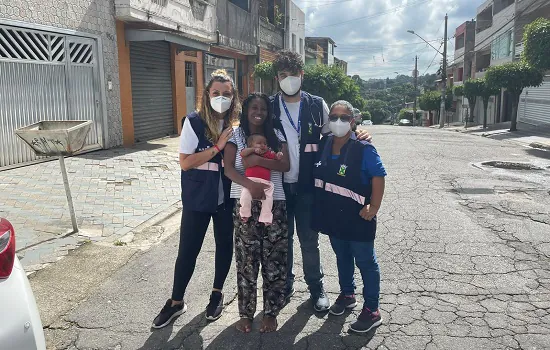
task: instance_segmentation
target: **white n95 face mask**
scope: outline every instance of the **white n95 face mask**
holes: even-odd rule
[[[210,102],[211,106],[215,111],[219,113],[223,113],[225,112],[231,107],[232,99],[228,98],[224,96],[218,96],[210,99]]]
[[[351,123],[342,121],[340,118],[336,121],[331,121],[329,124],[329,128],[333,135],[337,137],[342,137],[346,135],[351,129]]]
[[[302,82],[301,77],[293,76],[288,76],[280,81],[279,84],[282,90],[285,94],[289,96],[293,96],[300,90]]]

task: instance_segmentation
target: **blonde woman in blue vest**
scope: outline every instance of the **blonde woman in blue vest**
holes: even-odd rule
[[[221,317],[224,303],[222,289],[231,265],[233,250],[233,229],[232,210],[234,204],[229,195],[230,181],[224,176],[223,165],[223,151],[228,141],[232,136],[232,124],[237,121],[241,108],[234,80],[223,70],[218,70],[213,73],[204,91],[199,111],[189,114],[184,120],[180,140],[179,158],[181,169],[182,202],[183,206],[178,256],[175,264],[174,281],[172,295],[153,322],[153,328],[162,328],[187,310],[187,305],[183,298],[187,287],[195,268],[197,258],[200,251],[209,225],[212,219],[216,246],[215,261],[215,276],[209,303],[206,307],[205,314],[206,319],[212,321]]]
[[[374,241],[376,233],[377,214],[381,204],[384,192],[386,171],[376,150],[369,142],[357,140],[352,129],[354,122],[353,106],[348,101],[337,101],[331,107],[329,115],[329,128],[332,134],[322,139],[314,166],[315,199],[312,210],[315,215],[312,219],[312,229],[328,235],[333,249],[336,255],[340,289],[340,295],[328,312],[334,315],[342,315],[347,310],[356,307],[354,271],[356,264],[362,276],[364,305],[361,313],[356,322],[350,325],[350,330],[361,333],[366,332],[380,325],[382,321],[379,309],[380,279],[380,272],[374,248]]]

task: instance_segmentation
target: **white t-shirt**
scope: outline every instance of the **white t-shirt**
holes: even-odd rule
[[[185,154],[189,155],[194,154],[199,142],[198,138],[194,131],[190,122],[186,118],[183,125],[180,137],[179,153]],[[218,195],[218,205],[223,204],[224,200],[224,195],[222,179],[220,174],[219,186]],[[219,123],[219,127],[220,133],[223,129],[224,121],[220,119]]]
[[[244,166],[242,162],[242,158],[240,154],[243,149],[247,147],[244,131],[239,127],[234,127],[233,137],[228,141],[237,147],[237,152],[235,162],[235,168],[238,173],[244,176],[245,172]],[[285,200],[285,195],[283,187],[282,174],[283,173],[271,170],[271,181],[274,185],[273,200]],[[231,189],[231,193],[230,197],[239,199],[241,196],[242,186],[235,182],[232,182]],[[281,143],[285,143],[286,141],[283,134],[279,130],[275,129],[275,133]]]
[[[286,136],[288,145],[290,162],[290,171],[284,174],[284,182],[289,183],[294,183],[298,182],[299,174],[300,146],[298,134],[295,128],[293,127],[288,118],[282,103],[281,99],[279,97],[280,117]],[[297,126],[300,109],[300,102],[292,102],[294,103],[285,102],[285,103],[295,126]],[[323,99],[323,124],[322,133],[326,133],[329,131],[328,126],[329,107]]]

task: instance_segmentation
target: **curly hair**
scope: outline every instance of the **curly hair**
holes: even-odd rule
[[[247,139],[251,135],[248,118],[248,109],[251,102],[256,99],[262,99],[266,104],[268,114],[263,125],[263,133],[267,140],[267,144],[273,151],[278,152],[280,149],[280,145],[278,137],[276,136],[273,122],[272,109],[270,106],[270,101],[267,95],[258,92],[254,92],[249,95],[243,102],[242,107],[242,112],[240,118],[240,126],[244,133]]]
[[[302,61],[302,57],[298,53],[287,50],[283,50],[278,52],[274,61],[273,62],[273,66],[275,70],[276,74],[281,71],[288,71],[293,74],[296,74],[304,69],[304,65]]]

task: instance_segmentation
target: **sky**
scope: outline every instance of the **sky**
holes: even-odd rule
[[[348,62],[348,75],[359,75],[362,79],[394,77],[398,74],[412,75],[414,68],[414,56],[418,55],[418,70],[421,75],[437,71],[442,57],[433,49],[416,36],[406,31],[413,30],[443,52],[444,22],[445,13],[448,13],[448,54],[451,63],[454,51],[454,41],[453,36],[457,27],[466,21],[476,17],[476,9],[485,1],[479,0],[293,0],[306,13],[306,36],[314,36],[331,37],[336,43],[335,56]]]

